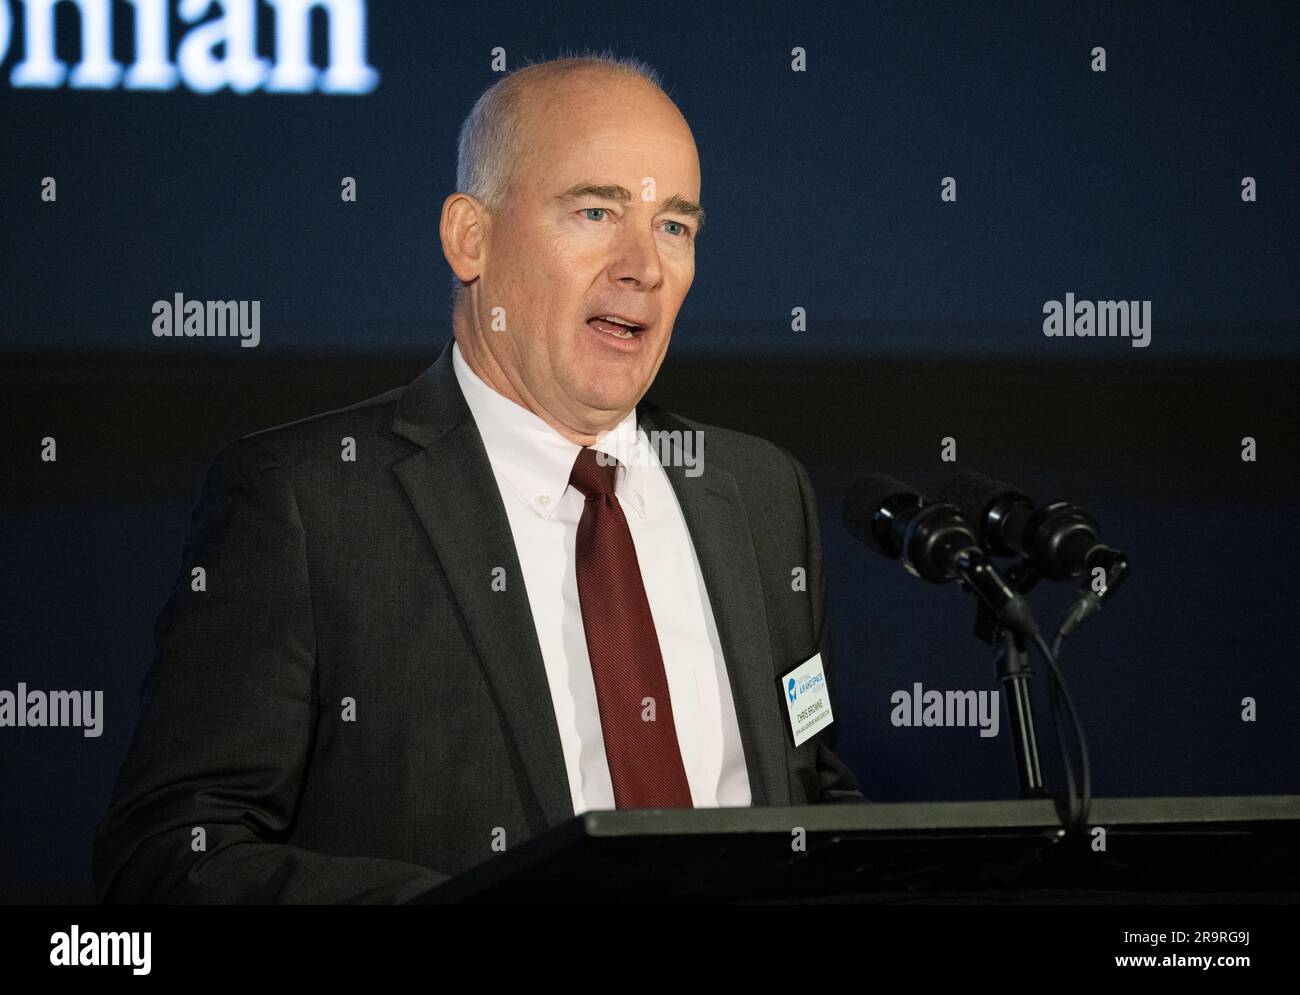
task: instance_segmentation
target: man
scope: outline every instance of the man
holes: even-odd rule
[[[788,452],[751,436],[689,422],[642,401],[663,360],[678,310],[693,280],[701,176],[692,133],[643,64],[590,57],[528,66],[485,92],[462,129],[458,188],[442,205],[440,241],[458,283],[452,321],[455,342],[410,386],[332,413],[252,435],[225,448],[211,467],[184,551],[181,578],[157,625],[158,655],[147,679],[144,711],[94,851],[97,891],[103,901],[401,902],[581,811],[604,808],[775,805],[862,799],[852,775],[831,751],[834,727],[794,747],[779,677],[820,652],[825,662],[824,585],[815,502],[806,473]]]

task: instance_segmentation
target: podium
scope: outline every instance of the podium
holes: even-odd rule
[[[783,807],[585,812],[483,862],[414,900],[411,904],[593,902],[946,904],[950,903],[1063,904],[1295,903],[1300,896],[1300,796],[1124,798],[1094,799],[1085,835],[1067,837],[1052,799],[919,803],[854,803]]]

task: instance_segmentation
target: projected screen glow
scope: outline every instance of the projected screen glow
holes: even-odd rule
[[[1294,5],[1197,8],[1193,18],[1120,17],[1101,32],[1089,4],[1028,8],[1012,16],[932,5],[800,10],[796,28],[689,4],[656,4],[655,15],[692,25],[684,45],[641,47],[627,18],[596,4],[574,9],[563,35],[508,4],[366,4],[360,0],[61,0],[0,0],[0,119],[4,120],[1,349],[297,351],[423,353],[446,338],[450,276],[435,231],[442,201],[454,188],[458,128],[482,89],[524,61],[591,46],[643,57],[659,68],[697,138],[709,227],[697,243],[695,279],[677,322],[672,348],[733,353],[1062,356],[1124,351],[1135,357],[1296,353],[1300,243],[1294,160],[1300,15]],[[187,332],[185,306],[204,311]]]

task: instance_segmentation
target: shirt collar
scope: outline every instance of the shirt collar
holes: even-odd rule
[[[581,447],[564,437],[536,414],[502,395],[484,381],[467,365],[456,342],[452,345],[453,369],[494,468],[540,518],[551,519],[568,486],[573,466]],[[645,474],[652,451],[637,424],[635,407],[616,426],[598,435],[591,448],[605,452],[619,461],[614,489],[622,504],[629,505],[639,517],[645,518]]]

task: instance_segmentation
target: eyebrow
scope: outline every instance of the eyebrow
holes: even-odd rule
[[[625,202],[630,202],[634,199],[631,191],[621,185],[580,183],[555,196],[559,200],[573,200],[587,197]],[[697,203],[674,193],[660,204],[658,213],[676,213],[688,216],[695,220],[697,236],[703,229],[705,220],[705,210]]]

